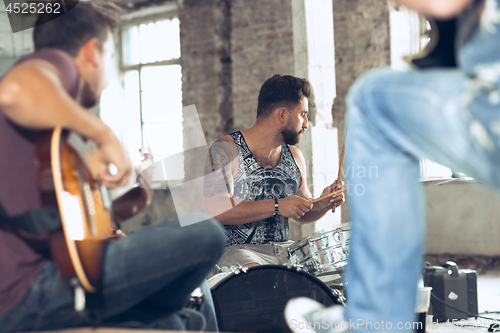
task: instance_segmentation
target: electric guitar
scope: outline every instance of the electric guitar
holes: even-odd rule
[[[430,41],[422,51],[414,55],[405,57],[405,60],[411,65],[420,69],[436,67],[456,67],[455,52],[456,20],[456,18],[448,20],[436,20],[432,18],[427,18],[431,26],[430,35]]]
[[[438,67],[445,68],[452,68],[457,67],[456,56],[457,26],[457,17],[446,20],[437,19],[432,17],[426,17],[430,24],[431,28],[429,32],[430,41],[423,50],[416,54],[404,57],[404,58],[412,67],[421,69]],[[474,0],[468,9],[469,13],[467,21],[462,22],[461,38],[466,38],[470,35],[480,19],[481,14],[484,8],[484,0]]]
[[[99,182],[100,156],[95,143],[84,139],[76,133],[68,132],[57,126],[53,131],[41,133],[38,139],[35,164],[37,168],[37,180],[43,205],[58,207],[62,223],[62,229],[50,234],[50,248],[52,256],[58,267],[64,281],[75,290],[75,308],[82,310],[85,306],[85,292],[96,293],[100,288],[104,248],[107,243],[117,238],[121,233],[113,217],[115,210],[122,220],[129,216],[121,209],[137,212],[149,204],[152,198],[143,187],[137,186],[117,200],[117,207],[112,203],[105,187]]]

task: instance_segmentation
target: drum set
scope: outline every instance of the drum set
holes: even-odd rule
[[[299,240],[291,245],[288,250],[288,256],[290,264],[303,266],[305,271],[314,275],[320,275],[326,273],[341,271],[347,263],[348,248],[349,244],[350,224],[346,223],[336,227],[331,230],[317,232]]]
[[[288,300],[295,297],[310,297],[326,306],[345,303],[342,278],[344,267],[347,263],[349,245],[350,223],[345,223],[328,230],[316,232],[293,243],[288,249],[288,265],[267,265],[248,267],[234,266],[228,271],[217,274],[208,280],[211,291],[218,323],[220,331],[271,333],[290,333],[290,331],[282,313]],[[329,276],[335,276],[340,277],[332,281]],[[329,286],[323,281],[330,281]]]

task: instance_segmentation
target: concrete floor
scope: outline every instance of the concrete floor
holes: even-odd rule
[[[478,309],[480,313],[487,311],[492,312],[500,312],[500,271],[491,271],[484,274],[478,275]]]

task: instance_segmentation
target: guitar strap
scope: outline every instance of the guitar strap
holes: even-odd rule
[[[59,212],[57,208],[49,206],[45,206],[36,210],[31,210],[21,215],[9,217],[0,202],[0,224],[7,224],[23,230],[32,234],[39,235],[56,230],[61,228],[61,220]]]

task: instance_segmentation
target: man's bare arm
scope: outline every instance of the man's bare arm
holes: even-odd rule
[[[210,147],[205,167],[204,192],[205,197],[210,198],[222,194],[229,194],[232,201],[232,196],[234,185],[232,166],[231,162],[234,158],[234,153],[231,148],[231,143],[227,141],[217,141]]]
[[[275,201],[272,199],[253,201],[246,201],[233,198],[234,190],[234,177],[238,170],[238,150],[231,138],[223,137],[215,142],[210,148],[205,167],[205,178],[204,191],[206,212],[218,220],[221,224],[232,225],[242,224],[260,220],[273,216]],[[297,196],[292,196],[284,199],[279,199],[280,214],[283,216],[299,218],[301,216],[313,206],[310,202]]]
[[[32,64],[23,64],[13,69],[0,83],[0,106],[7,117],[12,121],[20,126],[35,129],[49,129],[58,126],[73,130],[98,142],[105,141],[110,134],[109,129],[98,117],[88,112],[68,95],[58,80],[58,74],[45,67]]]
[[[109,127],[105,125],[99,117],[90,113],[69,96],[60,83],[59,74],[55,69],[50,69],[51,65],[45,66],[27,63],[16,67],[7,74],[0,83],[0,107],[7,118],[21,127],[36,129],[49,129],[59,126],[76,132],[99,143],[105,163],[113,163],[118,167],[118,173],[110,176],[109,171],[101,171],[101,177],[105,185],[111,187],[119,186],[124,181],[131,171],[129,159],[119,141]]]
[[[430,15],[439,18],[443,19],[450,18],[456,15],[464,9],[472,0],[394,0],[397,2],[407,7],[415,10],[424,14]]]
[[[210,147],[205,166],[204,188],[205,204],[207,213],[215,218],[222,224],[242,224],[257,220],[266,218],[272,215],[274,211],[274,204],[269,200],[251,202],[240,200],[233,198],[234,188],[234,177],[237,171],[237,160],[232,163],[233,160],[238,157],[238,150],[231,138],[226,136],[219,139]]]

